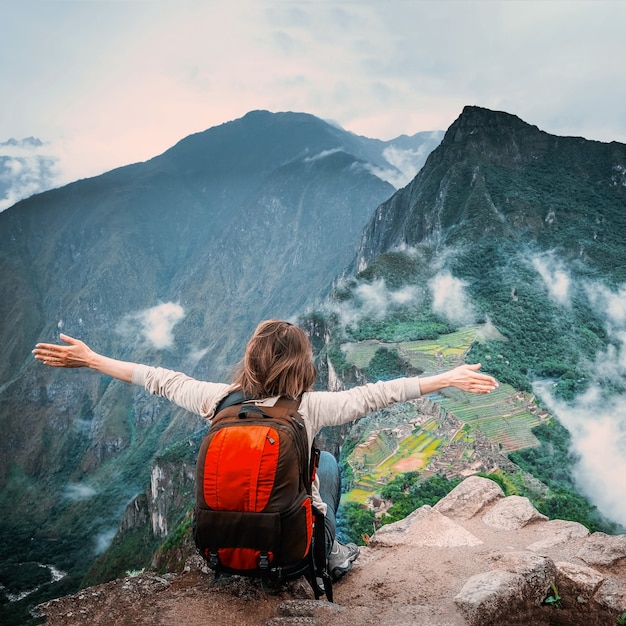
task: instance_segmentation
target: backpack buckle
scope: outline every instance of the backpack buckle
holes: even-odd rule
[[[208,564],[211,569],[215,570],[219,568],[219,560],[217,552],[209,552]]]
[[[267,552],[261,552],[259,558],[260,562],[259,566],[261,570],[268,570],[269,568],[269,556]]]
[[[314,446],[313,446],[311,450],[311,482],[315,481],[318,465],[319,467],[319,462],[321,453],[320,449]]]

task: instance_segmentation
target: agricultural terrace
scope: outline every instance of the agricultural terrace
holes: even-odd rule
[[[392,437],[385,429],[368,433],[367,439],[358,445],[348,459],[355,473],[355,487],[344,499],[362,502],[391,478],[404,472],[426,468],[432,458],[461,436],[459,432],[452,433],[449,438],[439,427],[437,420],[430,419],[402,433],[395,429]],[[473,395],[452,388],[429,397],[470,427],[480,430],[489,440],[500,445],[505,452],[536,446],[540,444],[530,430],[548,417],[540,411],[529,394],[516,391],[513,387],[501,384],[498,389],[487,395]],[[461,364],[472,343],[481,339],[482,327],[472,326],[433,340],[416,341],[388,344],[373,340],[345,344],[341,347],[347,361],[362,369],[366,368],[377,350],[382,347],[394,349],[414,367],[421,369],[427,375]]]

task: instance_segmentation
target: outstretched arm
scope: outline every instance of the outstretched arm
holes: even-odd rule
[[[498,387],[497,381],[491,376],[478,372],[482,364],[465,364],[451,370],[435,375],[419,378],[420,389],[423,396],[424,395],[435,392],[448,387],[455,387],[464,391],[481,394],[486,394]]]
[[[136,363],[121,361],[98,354],[91,349],[83,342],[61,333],[60,338],[69,345],[62,345],[38,343],[33,351],[35,358],[49,366],[71,368],[87,367],[125,382],[132,383],[132,376]]]

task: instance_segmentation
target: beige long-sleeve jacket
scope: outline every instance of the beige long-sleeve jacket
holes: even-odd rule
[[[316,435],[321,428],[350,422],[395,403],[417,398],[421,395],[418,377],[411,377],[362,385],[348,390],[335,392],[321,391],[307,392],[303,394],[299,409],[305,423],[310,447]],[[210,420],[218,404],[232,389],[228,384],[199,381],[179,372],[142,365],[138,365],[134,368],[132,382],[143,387],[152,394],[164,397],[177,405]],[[326,506],[319,496],[318,484],[313,484],[313,503],[323,512],[326,513]],[[265,399],[259,403],[271,402],[273,399]]]

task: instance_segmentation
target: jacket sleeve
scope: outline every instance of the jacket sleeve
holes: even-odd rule
[[[162,368],[156,368],[138,364],[133,371],[133,384],[143,386],[149,393],[166,398],[175,404],[191,412],[206,418],[211,418],[218,403],[230,391],[230,385],[200,381],[190,377],[182,373]]]
[[[316,431],[323,427],[337,425],[352,421],[398,402],[402,402],[419,397],[421,394],[418,377],[411,377],[365,384],[348,390],[336,392],[312,392],[304,394],[302,411]]]

